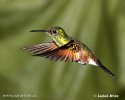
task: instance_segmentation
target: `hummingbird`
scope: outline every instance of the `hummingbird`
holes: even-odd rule
[[[114,77],[114,74],[107,68],[106,68],[96,56],[90,48],[83,43],[78,40],[75,39],[67,35],[63,28],[62,28],[58,26],[55,26],[48,29],[44,30],[32,30],[29,32],[39,32],[46,33],[50,38],[51,36],[52,41],[45,43],[35,45],[31,46],[25,46],[23,49],[30,52],[33,56],[38,56],[48,58],[51,60],[53,60],[58,61],[56,60],[62,61],[66,61],[64,62],[68,61],[75,62],[79,63],[83,65],[89,64],[100,67],[102,69],[108,74],[113,77]]]

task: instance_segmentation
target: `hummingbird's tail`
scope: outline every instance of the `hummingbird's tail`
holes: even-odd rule
[[[98,59],[96,62],[96,64],[108,74],[113,77],[115,76],[112,72],[103,65],[102,64]]]

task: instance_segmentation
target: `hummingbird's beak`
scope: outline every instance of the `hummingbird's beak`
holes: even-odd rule
[[[48,32],[48,30],[32,30],[29,32]]]

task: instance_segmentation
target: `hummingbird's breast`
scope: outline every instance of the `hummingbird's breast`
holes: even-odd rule
[[[89,63],[90,59],[94,59],[93,60],[95,59],[95,55],[92,51],[92,50],[88,48],[85,44],[77,40],[75,40],[75,42],[73,46],[71,47],[74,47],[77,53],[79,53],[79,58],[78,63],[84,64]]]
[[[60,47],[66,44],[72,40],[70,38],[65,36],[66,37],[57,37],[53,38],[54,42]]]

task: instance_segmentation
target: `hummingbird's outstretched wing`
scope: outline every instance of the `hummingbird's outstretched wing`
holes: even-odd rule
[[[23,48],[25,50],[30,52],[35,56],[39,56],[49,58],[52,60],[56,60],[65,61],[69,60],[72,61],[77,62],[82,64],[86,64],[85,60],[87,60],[86,55],[85,57],[86,53],[86,50],[81,49],[77,43],[76,44],[74,40],[71,40],[70,42],[60,47],[57,46],[55,42],[52,41],[52,42],[45,43],[31,46],[27,46]],[[101,68],[107,73],[112,76],[114,76],[114,74],[108,69],[104,66],[103,66],[99,60],[95,59],[95,62],[94,63],[96,64],[91,63],[87,62],[90,64],[95,65],[95,64],[100,67]],[[84,58],[83,60],[83,56],[84,54]]]
[[[31,46],[26,46],[21,49],[31,52],[33,55],[40,55],[46,52],[48,52],[53,50],[59,47],[52,41],[52,42],[45,43]]]
[[[77,44],[73,41],[75,40],[71,40],[70,42],[60,47],[54,49],[48,52],[47,52],[40,54],[41,53],[34,55],[36,56],[40,56],[44,57],[49,58],[52,60],[54,60],[67,61],[68,59],[72,61],[78,62],[80,59],[80,50],[78,49],[80,49],[77,45],[76,47]]]

